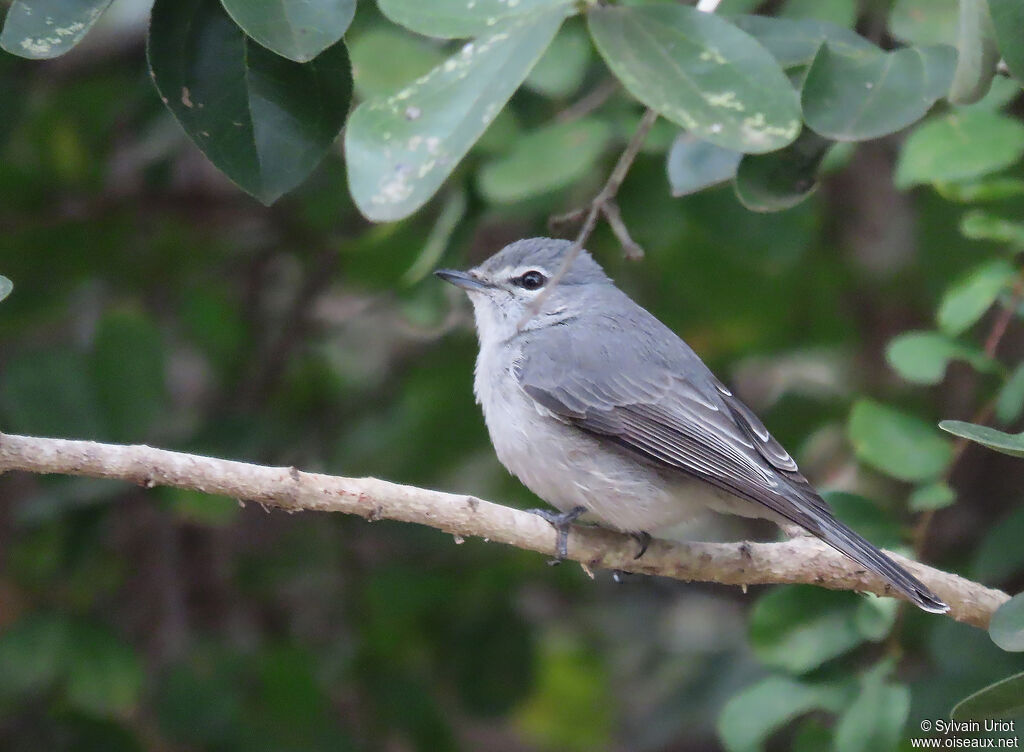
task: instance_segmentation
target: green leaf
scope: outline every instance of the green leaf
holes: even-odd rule
[[[59,349],[32,351],[11,357],[0,375],[0,403],[6,419],[5,430],[36,435],[96,439],[103,438],[102,415],[84,357],[76,351]]]
[[[808,129],[804,129],[799,138],[784,149],[761,155],[745,155],[740,163],[736,173],[734,185],[737,196],[743,205],[754,211],[765,212],[785,210],[796,205],[808,197],[817,186],[817,174],[823,159],[833,143]]]
[[[162,339],[158,330],[148,319],[136,313],[114,312],[106,315],[99,323],[90,362],[91,370],[100,406],[103,411],[111,439],[121,442],[144,440],[165,410],[165,365]]]
[[[349,41],[355,90],[362,99],[369,99],[388,96],[397,92],[407,83],[425,74],[443,61],[444,57],[440,51],[427,41],[397,29],[389,28],[373,28]]]
[[[212,527],[222,527],[232,522],[241,510],[237,500],[231,498],[185,489],[162,487],[159,491],[159,497],[166,501],[171,510],[181,519],[195,524]]]
[[[14,518],[19,525],[23,525],[27,528],[36,528],[68,518],[76,512],[105,505],[124,496],[124,482],[110,479],[100,479],[80,477],[50,478],[40,490],[32,495],[31,503],[21,505],[15,509]],[[53,566],[60,566],[56,561]]]
[[[861,600],[858,604],[854,617],[855,624],[860,634],[866,639],[873,642],[881,642],[890,634],[896,622],[901,602],[895,598],[881,597],[868,593],[864,593]]]
[[[843,687],[832,684],[814,684],[783,676],[769,676],[733,695],[723,708],[717,723],[718,734],[727,752],[761,752],[771,734],[792,720],[812,710],[821,709],[836,712],[842,707],[847,695]]]
[[[857,494],[835,491],[826,491],[822,495],[834,512],[835,516],[858,533],[876,545],[883,548],[898,549],[904,545],[902,530],[898,522],[875,502]]]
[[[666,165],[668,179],[673,197],[678,197],[691,194],[733,178],[740,161],[743,156],[740,152],[729,150],[701,140],[682,131],[674,140],[668,154]]]
[[[0,275],[0,302],[10,295],[14,288],[12,281],[6,277]]]
[[[911,482],[933,481],[942,474],[952,457],[952,448],[949,442],[936,433],[933,427],[924,421],[868,399],[861,399],[853,407],[847,429],[848,436],[859,460],[892,477]]]
[[[308,62],[339,41],[349,26],[354,16],[356,0],[221,0],[225,9],[238,26],[250,37],[278,55],[300,63]]]
[[[968,439],[996,451],[1016,457],[1024,457],[1024,432],[1017,434],[1006,433],[990,427],[962,421],[950,420],[940,422],[939,427],[943,430],[960,437]]]
[[[953,360],[961,360],[967,362],[977,370],[989,373],[999,367],[979,349],[958,342],[938,332],[915,331],[902,334],[892,340],[886,349],[886,360],[905,379],[914,383],[929,385],[937,384],[942,381],[949,362]]]
[[[606,6],[594,8],[587,14],[589,27],[600,54],[616,76],[633,96],[697,137],[728,149],[750,153],[774,151],[793,141],[800,132],[799,104],[791,85],[770,53],[749,35],[717,16],[677,4],[627,7]]]
[[[580,26],[567,22],[561,30],[525,80],[524,87],[552,98],[560,98],[572,95],[581,85],[591,62],[592,48],[588,35]]]
[[[995,408],[995,416],[1000,423],[1009,424],[1016,420],[1024,409],[1024,361],[1016,367],[999,391]]]
[[[570,752],[586,752],[611,748],[617,698],[613,688],[608,663],[592,650],[586,649],[576,640],[557,639],[540,645],[541,657],[536,664],[537,675],[532,694],[520,707],[516,714],[518,723],[525,733],[528,743],[533,742],[537,748]]]
[[[805,123],[820,135],[840,141],[858,141],[872,139],[901,130],[921,118],[948,87],[953,71],[954,51],[946,47],[907,48],[890,52],[864,50],[853,53],[839,49],[828,42],[821,45],[810,66],[802,88],[802,101]]]
[[[611,128],[604,122],[589,118],[570,122],[559,123],[536,129],[517,141],[509,153],[485,164],[479,172],[478,181],[481,192],[486,199],[495,203],[510,203],[546,193],[571,185],[585,175],[592,168],[606,146],[611,135]]]
[[[947,94],[950,83],[955,72],[956,58],[956,50],[948,45],[941,44],[909,48],[920,53],[924,65],[925,73],[923,94],[927,98],[937,100],[943,98]]]
[[[1021,83],[1009,77],[998,76],[992,80],[988,93],[979,101],[970,105],[958,108],[962,110],[983,109],[991,111],[1001,111],[1021,94]]]
[[[1004,720],[1024,717],[1024,671],[995,683],[969,696],[958,703],[951,711],[951,717],[956,721],[971,720],[982,720],[988,718]]]
[[[949,287],[943,296],[937,314],[937,322],[941,330],[951,336],[956,336],[967,330],[980,319],[996,300],[1001,292],[1013,279],[1017,273],[1010,261],[1002,258],[997,258],[980,265]]]
[[[973,210],[966,213],[961,220],[959,229],[964,236],[970,239],[992,241],[1009,245],[1016,249],[1024,247],[1024,222],[1002,218],[980,210]]]
[[[72,620],[63,615],[42,613],[31,615],[16,622],[0,634],[0,664],[5,668],[0,674],[0,697],[13,697],[45,691],[62,681],[68,704],[91,715],[108,716],[124,715],[137,703],[142,681],[142,670],[135,652],[104,627],[86,621]]]
[[[964,183],[950,183],[938,182],[935,186],[940,195],[947,200],[965,203],[974,203],[988,201],[999,201],[1024,195],[1024,180],[1008,177],[992,177]]]
[[[834,749],[838,752],[873,752],[877,750],[896,750],[910,710],[910,690],[905,686],[887,684],[884,679],[884,671],[872,669],[862,681],[860,691],[843,712],[836,725]]]
[[[442,38],[463,38],[494,34],[498,27],[510,23],[520,24],[557,11],[560,17],[564,17],[570,10],[572,0],[520,0],[516,3],[505,0],[429,0],[377,0],[381,11],[391,21],[421,34]]]
[[[0,38],[0,48],[12,54],[31,59],[48,59],[63,55],[80,42],[107,8],[113,0],[15,0],[9,7]]]
[[[143,677],[142,667],[134,650],[105,628],[85,622],[75,622],[68,641],[66,691],[68,702],[77,709],[93,715],[118,717],[126,715],[137,703],[141,689]]]
[[[1019,541],[1024,538],[1024,505],[1002,517],[990,527],[976,553],[969,572],[970,578],[976,581],[990,583],[999,583],[1004,582],[1024,568],[1024,547],[1019,545]]]
[[[233,302],[227,286],[221,287],[215,283],[210,286],[190,286],[176,306],[183,333],[213,366],[220,371],[229,371],[241,359],[252,341],[250,322]]]
[[[889,24],[892,34],[908,43],[920,46],[934,44],[955,44],[957,36],[959,0],[897,0],[889,16]]]
[[[361,104],[352,115],[345,132],[345,150],[350,190],[360,211],[372,221],[398,220],[411,214],[431,198],[457,164],[494,119],[550,43],[563,19],[560,10],[505,26],[465,46],[451,58],[391,97]]]
[[[437,266],[448,247],[452,236],[465,215],[467,207],[466,191],[460,188],[450,192],[446,198],[435,222],[424,243],[423,249],[415,261],[402,276],[402,283],[413,284],[428,276]]]
[[[194,747],[231,748],[228,742],[242,724],[243,691],[246,683],[240,680],[238,668],[226,656],[215,654],[202,654],[194,666],[178,664],[172,667],[161,676],[155,704],[156,718],[160,732],[173,742]]]
[[[780,13],[780,17],[827,22],[842,27],[850,27],[855,23],[858,11],[856,0],[787,0]]]
[[[995,644],[1005,651],[1014,652],[1024,652],[1024,594],[1018,594],[999,607],[992,617],[989,626],[989,634]]]
[[[757,6],[761,5],[761,0],[722,0],[717,9],[718,13],[724,16],[746,13],[751,13]]]
[[[955,491],[944,481],[940,481],[921,486],[914,490],[910,496],[908,502],[909,509],[916,512],[941,509],[952,505],[956,499]]]
[[[476,613],[466,614],[458,620],[452,639],[454,643],[450,661],[462,705],[472,714],[487,717],[503,716],[529,696],[534,686],[537,665],[534,633],[521,614],[507,604],[495,604]]]
[[[1020,42],[1020,31],[1024,26],[1024,2],[1020,0],[988,0],[988,7],[995,30],[999,51],[1008,68],[1018,82],[1024,82],[1024,49]]]
[[[65,661],[69,638],[69,627],[67,619],[59,615],[39,612],[30,614],[7,626],[0,634],[0,666],[5,667],[0,673],[0,698],[20,698],[47,690],[59,677]]]
[[[524,130],[512,108],[506,107],[500,111],[478,140],[474,147],[480,155],[490,155],[506,153],[511,145],[523,135]]]
[[[833,736],[832,729],[821,720],[812,716],[801,721],[793,734],[791,747],[788,752],[820,752],[833,748]]]
[[[757,39],[777,60],[782,67],[787,69],[810,64],[824,42],[828,42],[835,50],[852,55],[880,51],[875,45],[849,29],[828,22],[809,19],[794,19],[755,15],[746,15],[733,18],[735,25]]]
[[[865,640],[855,621],[857,601],[846,594],[809,586],[790,586],[772,590],[757,600],[750,617],[750,641],[755,654],[766,665],[796,674],[803,674],[848,651]]]
[[[897,166],[894,180],[898,188],[905,189],[917,184],[976,179],[1016,163],[1024,153],[1024,125],[1014,119],[984,109],[970,108],[953,112],[941,117],[931,119],[910,133],[903,146]]]
[[[343,126],[351,96],[350,64],[343,42],[338,42],[313,61],[300,64],[279,57],[245,36],[215,0],[157,0],[153,9],[148,46],[149,69],[165,103],[201,151],[238,186],[268,205],[300,183],[318,164]]]
[[[957,41],[957,64],[947,97],[952,104],[970,104],[979,100],[987,94],[992,82],[1000,56],[996,44],[996,33],[989,12],[987,0],[960,0]]]

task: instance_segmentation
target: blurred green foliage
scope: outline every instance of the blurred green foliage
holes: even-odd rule
[[[968,704],[970,712],[1011,712],[1024,661],[974,628],[900,608],[895,601],[801,587],[740,590],[595,573],[594,582],[572,564],[550,569],[542,557],[392,523],[273,511],[195,492],[15,474],[0,476],[0,748],[14,750],[612,750],[899,750],[923,719],[945,718],[964,696],[1006,679]],[[393,224],[371,226],[350,199],[340,145],[319,133],[326,156],[305,183],[270,209],[248,198],[207,162],[174,122],[147,79],[138,9],[119,0],[78,48],[46,65],[0,56],[0,300],[0,430],[124,442],[451,489],[522,506],[537,504],[496,462],[472,396],[473,343],[466,303],[426,274],[436,264],[469,266],[519,237],[545,234],[548,216],[580,207],[597,191],[641,115],[635,100],[613,84],[579,18],[567,21],[517,92],[423,211]],[[601,226],[588,245],[623,287],[686,338],[791,449],[843,519],[874,541],[1013,592],[1024,582],[1020,460],[952,441],[936,425],[941,418],[963,418],[955,433],[1019,452],[1024,385],[1019,286],[1024,210],[1019,86],[998,79],[985,99],[966,108],[942,104],[903,140],[891,138],[819,161],[745,162],[755,188],[808,200],[776,214],[750,213],[727,186],[741,158],[725,149],[699,152],[664,119],[657,124],[618,196],[624,220],[648,254],[641,264],[626,263],[611,232]],[[406,32],[366,1],[345,33],[357,99],[389,96],[462,47]],[[899,1],[887,21],[893,37],[922,45],[955,42],[956,3]],[[779,13],[850,42],[849,26],[887,22],[847,1],[786,2]],[[1018,600],[994,621],[992,638],[1016,651],[1022,630]],[[738,524],[698,529],[693,536],[771,536],[775,532]],[[347,24],[342,1],[317,44],[330,48]],[[812,36],[790,69],[803,76],[822,39]],[[719,13],[750,13],[759,3],[726,0]],[[985,349],[1004,312],[1010,313],[997,351]],[[390,0],[384,11],[413,13],[419,4]],[[988,405],[1002,431],[978,429]],[[594,108],[566,120],[588,96]]]

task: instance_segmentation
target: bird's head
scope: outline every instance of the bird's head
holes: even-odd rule
[[[553,288],[547,289],[560,269],[572,245],[569,241],[546,238],[532,238],[512,243],[469,271],[436,270],[437,276],[465,290],[473,304],[478,335],[482,345],[495,341],[502,341],[522,330],[557,324],[580,313],[586,304],[588,293],[597,288],[611,285],[611,281],[597,262],[584,250],[578,254],[567,271]],[[542,301],[536,311],[531,311],[539,297]]]

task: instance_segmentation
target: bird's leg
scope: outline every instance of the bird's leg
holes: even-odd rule
[[[587,511],[585,507],[577,506],[566,512],[556,512],[546,509],[530,509],[526,511],[536,515],[549,522],[557,531],[555,559],[549,563],[553,565],[559,563],[567,557],[567,544],[569,531],[574,521]]]
[[[648,533],[644,531],[629,533],[639,545],[639,552],[634,556],[634,560],[640,559],[646,552],[653,537]]]

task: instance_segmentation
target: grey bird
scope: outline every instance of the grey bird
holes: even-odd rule
[[[562,512],[543,514],[559,531],[557,553],[564,557],[568,527],[583,512],[602,525],[646,539],[653,533],[696,517],[704,509],[800,526],[880,577],[922,609],[941,614],[949,607],[883,552],[836,519],[827,504],[799,471],[796,463],[752,411],[726,388],[682,339],[617,288],[595,260],[583,250],[558,282],[547,290],[572,245],[567,241],[538,237],[512,243],[470,271],[438,270],[435,275],[465,290],[473,304],[479,347],[473,387],[499,461],[535,494]]]

